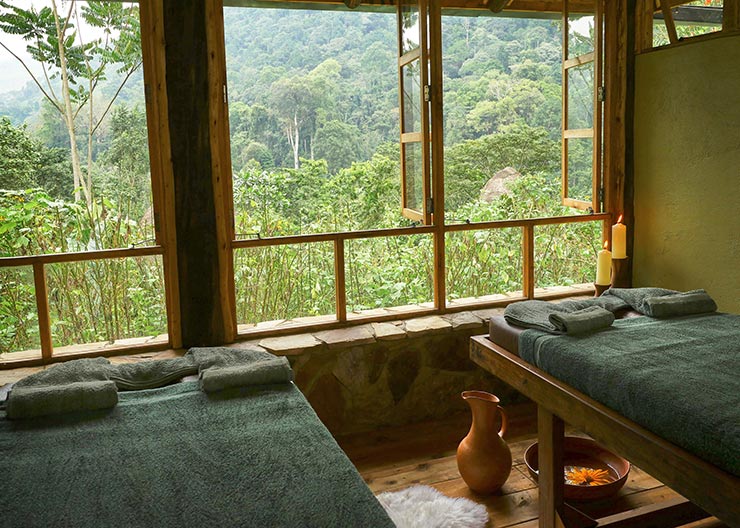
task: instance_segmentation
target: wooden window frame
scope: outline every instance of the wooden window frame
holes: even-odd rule
[[[569,15],[569,0],[563,0],[562,19],[562,50],[563,54],[562,69],[562,140],[561,163],[562,178],[561,193],[563,205],[583,210],[602,212],[602,131],[603,101],[600,95],[603,91],[603,59],[604,21],[602,0],[594,0],[594,50],[581,55],[569,58],[569,34],[570,30]],[[568,122],[569,116],[569,88],[568,73],[571,69],[587,65],[593,63],[594,74],[593,101],[593,123],[591,128],[583,129],[571,129]],[[569,197],[569,140],[592,138],[592,178],[591,201]]]
[[[326,321],[304,323],[278,328],[253,327],[236,332],[233,272],[217,287],[229,289],[228,295],[232,301],[224,313],[233,326],[232,341],[343,327],[357,324],[494,307],[525,299],[554,299],[591,292],[593,287],[542,289],[535,288],[534,234],[537,226],[600,221],[604,238],[608,238],[609,228],[616,218],[610,211],[624,211],[624,155],[627,139],[624,127],[626,112],[622,99],[614,99],[606,106],[611,121],[604,126],[608,142],[603,159],[609,168],[605,175],[606,212],[582,215],[445,225],[443,211],[444,200],[441,126],[431,130],[433,178],[431,192],[439,210],[431,216],[431,225],[403,228],[237,240],[233,233],[233,200],[229,200],[230,190],[227,105],[215,110],[216,136],[214,149],[219,150],[218,170],[213,175],[214,194],[220,195],[216,214],[221,238],[227,238],[217,258],[233,266],[233,252],[242,248],[333,241],[336,294],[336,313]],[[168,342],[141,346],[125,346],[87,351],[61,357],[53,354],[48,331],[41,358],[14,360],[11,353],[0,359],[0,367],[6,368],[47,363],[77,357],[149,352],[181,347],[180,320],[180,302],[186,309],[191,300],[179,298],[176,242],[174,216],[174,181],[170,156],[165,68],[164,16],[162,0],[141,0],[142,41],[153,192],[156,216],[157,246],[143,248],[110,250],[77,254],[43,255],[0,259],[0,267],[31,265],[34,269],[38,301],[39,320],[48,330],[48,301],[43,293],[45,288],[44,266],[50,263],[163,255],[168,323]],[[426,234],[434,238],[434,306],[414,310],[377,315],[348,316],[346,308],[344,241],[358,239]],[[497,300],[478,300],[467,303],[449,303],[446,297],[445,239],[448,232],[515,228],[522,229],[523,291]],[[624,43],[628,25],[625,20],[629,12],[612,2],[607,8],[615,12],[613,28],[607,24],[607,62],[611,61],[611,72],[606,81],[610,93],[617,93],[624,84],[625,70],[622,66],[628,57]],[[441,71],[441,10],[451,1],[430,2],[430,36],[431,122],[442,123]],[[207,0],[209,24],[221,25],[208,34],[214,58],[209,66],[210,88],[222,98],[221,86],[215,85],[226,76],[223,43],[214,42],[223,37],[222,4],[221,0]],[[508,9],[531,10],[531,5],[513,0]],[[458,0],[462,9],[479,8],[464,0]],[[583,5],[571,0],[571,6],[580,11]],[[554,1],[548,10],[560,4]]]
[[[428,32],[429,16],[429,0],[400,0],[397,7],[398,76],[399,86],[400,167],[401,179],[401,214],[413,221],[428,225],[432,222],[431,161],[429,101],[431,86],[429,79],[430,72]],[[415,61],[419,62],[419,87],[420,130],[405,131],[405,123],[404,69]],[[407,196],[408,180],[406,159],[407,145],[416,144],[421,145],[421,169],[422,185],[421,210],[411,207]],[[404,53],[403,48],[404,31],[403,26],[403,9],[414,6],[418,10],[419,46]]]
[[[668,0],[664,2],[657,0],[638,0],[634,14],[635,20],[635,40],[634,53],[639,54],[655,50],[698,42],[727,36],[740,34],[740,0],[723,0],[723,15],[722,26],[720,30],[693,36],[678,38],[675,23],[671,9],[690,2],[692,0]],[[653,46],[653,34],[654,14],[659,11],[663,13],[664,21],[669,38],[669,44],[658,46]]]
[[[140,26],[151,31],[142,31],[141,38],[148,141],[155,231],[155,245],[137,248],[120,248],[92,251],[59,253],[9,257],[0,257],[0,269],[25,266],[32,266],[33,272],[40,341],[40,356],[20,351],[4,353],[0,361],[0,367],[8,368],[50,363],[75,358],[159,351],[181,347],[179,316],[179,300],[177,284],[177,263],[173,221],[174,183],[169,156],[169,137],[167,131],[167,109],[164,78],[164,52],[161,2],[151,0],[139,0]],[[55,354],[52,337],[46,274],[46,265],[65,263],[77,263],[113,259],[138,258],[147,256],[161,256],[163,262],[167,324],[167,340],[154,340],[149,343],[133,345],[129,343],[108,345],[102,348],[94,344],[82,344],[69,353]]]

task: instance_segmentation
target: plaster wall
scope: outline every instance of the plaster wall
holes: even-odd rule
[[[680,290],[704,288],[714,297],[722,311],[740,313],[740,36],[730,36],[647,53],[636,57],[635,71],[634,199],[635,225],[633,286],[658,286]]]

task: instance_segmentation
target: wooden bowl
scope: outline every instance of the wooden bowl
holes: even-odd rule
[[[613,481],[599,486],[564,484],[564,496],[565,500],[586,501],[603,499],[614,495],[626,482],[630,469],[630,463],[625,459],[605,449],[592,440],[585,438],[566,436],[564,440],[564,466],[576,466],[607,470]],[[534,442],[525,452],[524,459],[530,473],[534,480],[538,480],[538,443]]]

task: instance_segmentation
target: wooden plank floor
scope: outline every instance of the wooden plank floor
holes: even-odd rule
[[[514,463],[510,477],[499,493],[489,496],[481,496],[470,491],[461,478],[457,469],[455,454],[458,443],[467,433],[470,423],[470,415],[464,414],[437,422],[416,424],[342,437],[338,441],[374,493],[398,490],[416,484],[427,484],[452,497],[464,497],[487,506],[491,520],[487,526],[494,528],[537,528],[537,485],[530,477],[523,458],[525,449],[536,440],[536,407],[530,403],[506,408],[510,423],[506,438],[511,449]],[[627,483],[613,499],[575,505],[590,516],[601,517],[674,498],[680,495],[633,465]],[[728,528],[724,524],[713,518],[685,526],[689,528]],[[567,434],[581,434],[571,428],[566,428]]]

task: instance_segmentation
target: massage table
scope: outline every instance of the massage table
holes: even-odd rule
[[[158,388],[120,392],[117,406],[110,409],[79,412],[11,421],[0,411],[0,473],[4,483],[0,496],[0,524],[4,527],[47,527],[51,526],[100,527],[111,526],[172,528],[195,527],[363,527],[390,528],[394,525],[368,487],[293,383],[233,388],[209,394],[200,390],[197,381],[185,381]]]
[[[521,357],[519,347],[521,336],[525,329],[508,324],[501,315],[490,319],[489,334],[471,337],[470,356],[473,361],[538,404],[539,477],[539,527],[574,526],[622,527],[627,526],[675,526],[706,517],[708,512],[733,527],[740,526],[740,481],[737,468],[740,463],[740,451],[730,451],[729,469],[692,452],[662,437],[547,371],[558,371],[552,365],[563,358],[546,357],[546,351],[538,350],[545,356],[534,356],[531,349],[527,355],[530,362]],[[673,500],[663,504],[638,508],[632,512],[596,520],[590,519],[563,501],[563,454],[564,420],[637,465],[691,501]],[[655,327],[663,322],[628,311],[607,332],[619,331],[620,325]],[[734,365],[740,355],[740,340],[735,336],[732,341]],[[735,431],[740,424],[740,409],[736,409],[731,425]],[[734,371],[735,383],[724,389],[738,394],[738,372]],[[632,356],[642,353],[640,339],[634,339]],[[719,326],[720,319],[705,319]],[[546,363],[546,369],[532,363]],[[696,394],[695,398],[702,398],[705,394]],[[715,314],[722,317],[740,317]],[[731,322],[737,328],[737,319]],[[596,339],[588,336],[578,339]],[[606,378],[605,383],[614,382]]]

